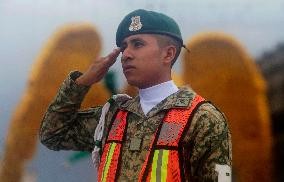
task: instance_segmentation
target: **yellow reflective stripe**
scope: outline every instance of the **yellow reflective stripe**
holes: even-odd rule
[[[162,162],[161,173],[161,180],[162,182],[166,182],[167,176],[168,162],[169,150],[163,150]]]
[[[170,150],[155,150],[152,162],[151,178],[150,181],[153,182],[165,182],[167,178],[168,163],[169,151]]]
[[[152,164],[151,176],[151,180],[149,181],[153,182],[156,182],[156,174],[157,162],[158,158],[159,150],[155,150],[153,159]]]
[[[101,181],[104,182],[106,182],[108,172],[110,164],[111,163],[114,151],[115,148],[117,144],[115,143],[111,143],[110,150],[109,148],[108,154],[106,158],[106,161],[103,172],[102,179]]]

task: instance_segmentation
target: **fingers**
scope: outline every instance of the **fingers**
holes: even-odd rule
[[[108,55],[104,58],[107,63],[111,65],[116,61],[116,59],[120,53],[120,48],[117,48],[115,49]]]

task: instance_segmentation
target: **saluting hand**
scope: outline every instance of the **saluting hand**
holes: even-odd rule
[[[105,75],[109,69],[115,62],[120,52],[120,48],[115,48],[110,54],[105,57],[101,57],[96,60],[93,61],[85,73],[84,73],[79,77],[77,78],[75,82],[80,85],[85,85],[90,86],[95,83],[100,81]]]

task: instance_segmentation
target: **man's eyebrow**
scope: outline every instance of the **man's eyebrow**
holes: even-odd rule
[[[145,41],[143,39],[139,38],[134,38],[129,41],[132,43],[132,44],[136,42],[140,42],[145,43]]]
[[[131,39],[129,41],[124,41],[126,40],[122,41],[122,45],[127,45],[128,42],[131,43],[137,42],[138,41],[145,42],[143,39],[139,38],[135,38]]]
[[[134,38],[129,41],[132,43],[139,41],[144,42],[144,40],[140,38]]]

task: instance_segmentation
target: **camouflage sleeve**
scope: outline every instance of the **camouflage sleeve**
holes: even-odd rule
[[[231,179],[232,175],[230,171],[232,164],[232,156],[231,135],[229,129],[228,124],[224,115],[220,112],[211,104],[205,103],[198,109],[194,116],[189,130],[190,134],[189,142],[191,141],[189,156],[190,165],[191,181],[204,182],[216,182],[222,179]]]
[[[56,96],[49,106],[45,114],[41,125],[39,134],[40,140],[44,145],[50,149],[55,150],[69,150],[92,151],[94,144],[93,135],[101,113],[101,107],[97,107],[82,111],[79,111],[81,104],[85,96],[89,89],[89,87],[85,86],[79,86],[73,81],[80,76],[81,72],[71,72],[68,77],[63,83],[60,88]]]

